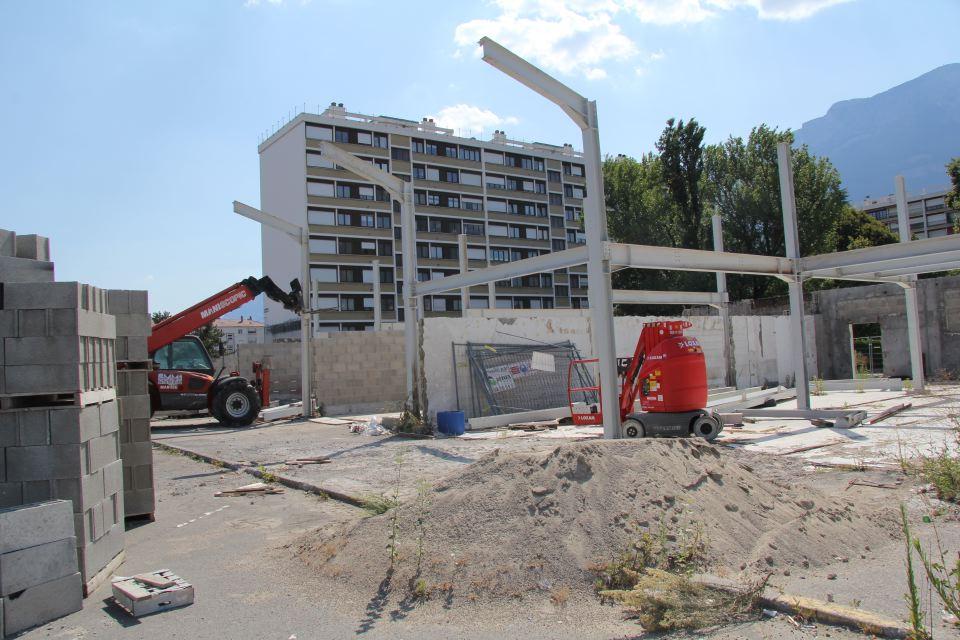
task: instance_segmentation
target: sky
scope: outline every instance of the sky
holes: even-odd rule
[[[259,206],[258,142],[303,109],[313,113],[336,100],[353,112],[417,119],[428,115],[461,133],[486,137],[499,128],[515,139],[580,145],[579,132],[561,111],[480,60],[475,42],[483,35],[492,37],[598,103],[602,153],[637,156],[651,150],[668,117],[695,118],[707,128],[706,143],[746,134],[759,123],[796,129],[840,100],[870,96],[946,63],[960,61],[955,28],[960,22],[959,0],[497,0],[489,2],[388,2],[381,0],[242,0],[141,2],[2,0],[0,4],[0,228],[49,236],[58,280],[77,280],[106,288],[149,289],[152,310],[178,311],[247,276],[262,274],[258,225],[231,212],[233,199]]]

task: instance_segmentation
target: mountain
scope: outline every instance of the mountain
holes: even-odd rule
[[[825,115],[807,122],[795,132],[797,143],[807,144],[815,155],[828,157],[839,171],[851,203],[857,203],[866,197],[884,196],[894,191],[894,175],[904,175],[909,193],[919,192],[926,188],[945,187],[949,182],[944,165],[953,157],[960,156],[960,62],[942,66],[872,97],[848,100],[834,104]]]

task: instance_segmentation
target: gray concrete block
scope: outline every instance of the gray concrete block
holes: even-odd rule
[[[124,488],[123,481],[122,464],[122,460],[118,460],[104,467],[101,471],[103,482],[103,495],[104,497],[116,494],[122,492]]]
[[[4,615],[4,632],[9,635],[43,624],[82,609],[83,585],[80,572],[31,587],[15,597],[7,597],[3,599]]]
[[[147,341],[147,336],[118,336],[116,346],[116,357],[117,361],[126,361],[139,362],[148,360]]]
[[[64,500],[70,500],[75,514],[84,512],[102,501],[106,495],[103,470],[99,470],[91,474],[76,478],[62,479],[52,481],[54,497]]]
[[[111,315],[130,314],[130,294],[129,290],[122,290],[112,289],[106,291],[107,295],[107,310]]]
[[[144,369],[119,369],[117,372],[117,396],[130,396],[145,395],[149,393],[148,380],[149,371]]]
[[[71,537],[11,552],[0,554],[0,595],[9,596],[25,589],[75,573],[78,568],[78,558],[76,552],[75,538]]]
[[[30,504],[15,507],[0,509],[0,554],[75,536],[71,502],[63,500],[55,500],[47,502]]]
[[[45,237],[34,234],[16,235],[16,257],[33,260],[50,261],[49,239]]]
[[[19,447],[6,448],[7,481],[23,481],[46,480],[77,477],[87,473],[86,443],[78,444]]]
[[[18,482],[0,482],[0,509],[18,506],[23,504],[22,493],[22,483]]]
[[[4,364],[9,365],[75,364],[82,362],[81,341],[80,336],[58,336],[48,337],[4,338]]]
[[[145,290],[129,290],[129,312],[133,314],[145,314],[149,315],[148,292]]]
[[[17,318],[17,312],[12,310],[0,310],[0,339],[10,337],[18,337]]]
[[[143,419],[149,419],[150,415],[150,399],[149,395],[135,395],[137,396],[118,397],[117,401],[119,409],[119,415],[122,420]]]
[[[0,256],[0,282],[9,283],[31,283],[36,284],[53,282],[55,278],[54,263],[46,261],[33,260],[14,257]]]
[[[123,421],[120,428],[120,438],[121,444],[126,443],[147,442],[151,441],[150,422],[148,418],[137,418],[139,419],[125,420]]]
[[[115,316],[116,318],[116,325],[117,335],[122,336],[150,336],[152,324],[150,316],[145,314],[119,314]]]
[[[50,410],[50,428],[52,444],[77,444],[86,442],[102,434],[101,415],[102,407],[109,405],[115,405],[115,402],[107,402],[102,404],[93,404],[82,407],[65,407]]]
[[[17,418],[19,430],[18,446],[46,445],[50,443],[49,412],[45,409],[22,409],[9,412]]]
[[[78,545],[77,550],[80,570],[84,581],[89,581],[99,573],[112,560],[124,549],[124,525],[121,517],[121,521],[110,528],[94,542],[82,546]]]
[[[142,490],[132,490],[124,492],[124,508],[126,517],[141,515],[153,514],[156,510],[155,501],[155,494],[153,489],[144,489]]]
[[[3,304],[5,309],[30,309],[71,308],[76,309],[85,308],[86,301],[83,296],[83,286],[77,282],[54,282],[45,284],[23,283],[8,283],[5,287]]]
[[[23,503],[32,503],[46,501],[56,498],[52,486],[53,481],[47,480],[38,480],[36,481],[28,481],[22,482],[23,498]]]
[[[121,458],[125,467],[137,467],[145,465],[152,465],[153,461],[152,451],[152,444],[149,442],[126,443],[121,445]]]
[[[12,257],[16,256],[16,233],[5,229],[0,229],[0,256]]]
[[[100,409],[100,431],[101,435],[105,435],[118,431],[120,422],[119,415],[119,403],[115,400],[110,402],[105,402],[99,405]]]
[[[154,490],[153,469],[153,464],[136,467],[132,469],[133,488],[137,490],[148,489]]]
[[[86,465],[89,473],[98,470],[119,459],[119,437],[117,432],[109,434],[92,439],[87,444],[87,461]]]
[[[0,448],[15,446],[19,445],[19,421],[16,412],[12,411],[0,411]]]

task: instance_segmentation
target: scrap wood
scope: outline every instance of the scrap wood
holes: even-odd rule
[[[830,441],[808,445],[799,447],[785,451],[773,453],[776,455],[789,455],[826,447],[846,442],[846,440],[835,439]]]
[[[136,575],[131,577],[133,580],[147,585],[161,589],[164,589],[174,585],[176,581],[163,574],[163,570],[156,572]]]
[[[227,496],[241,496],[253,493],[267,495],[284,493],[284,490],[262,482],[259,482],[232,489],[217,492],[213,495],[216,497]]]
[[[889,417],[894,414],[912,407],[912,403],[908,402],[890,407],[868,421],[868,424],[874,424],[885,418]]]
[[[521,431],[544,431],[550,429],[557,429],[559,425],[557,419],[552,421],[530,422],[513,424],[508,426],[508,430]]]
[[[313,457],[300,457],[285,461],[284,464],[289,465],[302,466],[312,464],[324,464],[333,462],[328,456],[315,456]]]
[[[863,479],[855,478],[849,481],[845,489],[846,490],[855,485],[877,488],[890,489],[896,489],[900,487],[899,483],[885,483],[875,482]]]

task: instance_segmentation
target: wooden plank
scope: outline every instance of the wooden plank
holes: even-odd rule
[[[912,403],[903,403],[887,409],[868,421],[868,424],[874,424],[896,413],[912,407]]]

